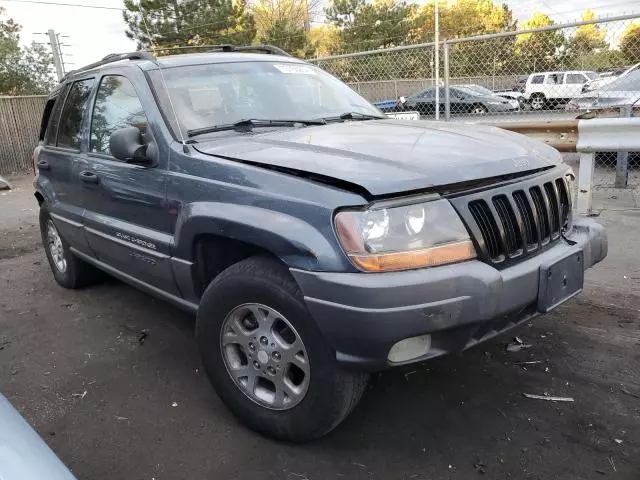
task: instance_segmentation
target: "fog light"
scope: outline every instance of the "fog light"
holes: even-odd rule
[[[431,344],[431,335],[423,335],[422,336],[412,337],[402,340],[394,344],[390,350],[387,357],[390,362],[397,363],[403,362],[423,356],[429,351]]]

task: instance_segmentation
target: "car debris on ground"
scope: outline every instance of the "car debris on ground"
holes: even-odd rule
[[[5,178],[1,176],[0,177],[0,190],[11,190],[12,188],[11,184]]]
[[[574,398],[570,397],[561,397],[545,395],[538,395],[526,393],[521,394],[527,398],[534,399],[551,401],[562,402],[575,402]]]

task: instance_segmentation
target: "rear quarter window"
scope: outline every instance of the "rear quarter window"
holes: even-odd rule
[[[87,79],[74,82],[71,87],[65,101],[60,120],[58,131],[57,146],[65,148],[80,149],[81,141],[81,129],[84,117],[87,111],[87,104],[94,83],[94,79]]]
[[[62,88],[50,98],[48,100],[45,106],[41,123],[39,140],[44,142],[47,145],[55,145],[56,141],[60,115],[66,95],[68,91],[68,84]]]

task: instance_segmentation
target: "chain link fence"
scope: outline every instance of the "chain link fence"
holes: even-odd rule
[[[609,116],[640,115],[640,15],[626,15],[616,17],[534,29],[444,40],[439,44],[441,64],[438,70],[435,60],[436,43],[431,43],[340,55],[313,60],[319,66],[341,79],[385,112],[416,111],[425,119],[437,118],[453,121],[492,123],[553,121],[574,119],[579,115],[596,110]],[[640,188],[640,155],[601,153],[596,156],[595,180],[598,186],[609,187],[616,185],[616,169],[626,159],[630,187]]]

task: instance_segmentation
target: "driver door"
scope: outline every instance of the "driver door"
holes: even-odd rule
[[[170,266],[171,229],[175,219],[165,207],[165,165],[161,162],[154,166],[123,162],[111,155],[109,144],[111,134],[120,129],[133,126],[141,130],[143,138],[152,134],[139,94],[132,81],[125,76],[113,73],[102,75],[91,110],[89,150],[78,163],[77,177],[83,193],[85,233],[89,244],[97,259],[110,267],[160,289],[172,293],[177,293]]]

